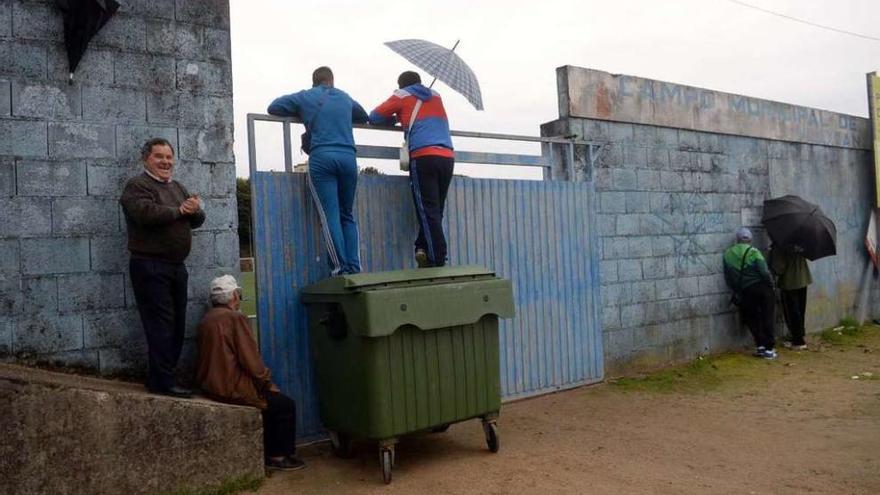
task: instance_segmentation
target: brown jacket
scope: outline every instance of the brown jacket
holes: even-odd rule
[[[205,314],[198,328],[199,350],[199,360],[197,368],[197,379],[206,395],[218,401],[255,406],[262,409],[266,408],[265,396],[267,389],[271,386],[270,371],[262,361],[256,342],[252,335],[247,317],[226,307],[214,307]]]

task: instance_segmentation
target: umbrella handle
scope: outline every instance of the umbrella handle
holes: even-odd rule
[[[451,52],[454,52],[458,45],[460,41],[460,39],[458,39],[455,43],[451,50]],[[428,88],[431,89],[435,83],[437,79],[435,76]]]

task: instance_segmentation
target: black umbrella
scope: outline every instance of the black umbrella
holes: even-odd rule
[[[92,38],[107,22],[119,8],[119,3],[114,0],[56,0],[56,4],[62,12],[64,23],[65,44],[68,56],[70,79],[71,84],[73,79],[73,74],[87,48],[88,44]]]
[[[791,252],[799,253],[811,261],[836,254],[836,228],[833,222],[821,211],[817,205],[810,203],[795,195],[789,195],[764,201],[762,221],[774,245]]]

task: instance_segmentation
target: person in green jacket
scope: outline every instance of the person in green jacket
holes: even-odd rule
[[[784,319],[791,335],[791,340],[784,343],[785,347],[796,350],[806,350],[805,333],[805,314],[807,295],[807,287],[813,282],[809,266],[806,259],[798,252],[785,250],[774,246],[771,250],[769,257],[771,271],[777,275],[777,287],[780,289]]]
[[[775,298],[772,277],[761,251],[751,245],[753,237],[749,228],[741,227],[736,232],[736,243],[725,251],[723,258],[723,269],[727,285],[734,293],[734,298],[740,309],[742,317],[753,336],[756,344],[755,356],[774,360],[777,356],[775,348],[774,323],[775,317]]]

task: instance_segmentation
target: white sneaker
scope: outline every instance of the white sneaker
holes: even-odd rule
[[[773,360],[777,358],[778,357],[777,352],[775,349],[765,349],[761,357],[768,360]]]

